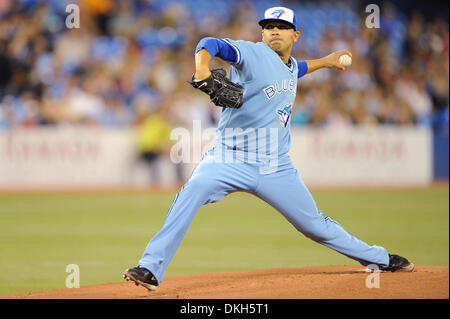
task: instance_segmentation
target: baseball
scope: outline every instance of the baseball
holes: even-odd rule
[[[340,64],[345,67],[350,66],[352,63],[352,59],[349,55],[345,54],[343,55],[341,55],[338,60],[339,64]]]

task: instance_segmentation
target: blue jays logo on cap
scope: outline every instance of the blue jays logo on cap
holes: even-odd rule
[[[284,13],[286,12],[282,9],[276,9],[276,10],[271,13],[271,14],[274,18],[279,19],[280,16]]]
[[[295,14],[291,9],[283,7],[273,7],[266,10],[265,9],[264,18],[258,22],[260,26],[264,27],[264,25],[270,22],[282,21],[290,25],[295,29],[293,30],[297,30],[297,19]]]
[[[282,109],[277,110],[277,114],[279,115],[281,125],[285,128],[288,126],[291,116],[292,110],[292,104],[287,103]]]

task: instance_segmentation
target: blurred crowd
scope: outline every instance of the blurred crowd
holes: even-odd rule
[[[154,115],[166,119],[171,126],[192,127],[193,120],[200,120],[204,128],[216,125],[221,110],[210,104],[206,96],[192,89],[188,83],[194,70],[194,50],[199,40],[206,36],[257,41],[261,40],[260,26],[256,23],[266,8],[275,5],[269,1],[144,0],[124,1],[102,0],[1,0],[0,5],[0,130],[41,125],[72,125],[103,126],[119,128],[138,126]],[[448,125],[449,91],[449,43],[448,22],[437,19],[426,19],[419,11],[405,14],[389,3],[381,6],[381,28],[366,28],[365,23],[367,13],[361,7],[351,7],[341,3],[300,3],[285,1],[281,4],[293,8],[299,19],[301,37],[294,47],[293,56],[299,60],[319,58],[339,49],[349,49],[353,55],[353,65],[344,72],[336,70],[322,70],[301,78],[291,125],[372,125],[379,124],[402,125]],[[66,12],[66,5],[76,3],[80,10],[79,28],[68,28],[66,23],[71,11]],[[226,63],[215,58],[213,65],[228,68]]]

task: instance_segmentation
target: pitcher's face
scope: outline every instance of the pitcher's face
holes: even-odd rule
[[[287,51],[290,55],[293,43],[296,42],[300,35],[299,31],[295,31],[289,24],[281,22],[268,22],[262,30],[262,41],[280,55],[284,55]]]

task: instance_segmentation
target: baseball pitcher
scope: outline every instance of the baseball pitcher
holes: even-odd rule
[[[284,7],[274,7],[266,10],[263,19],[258,22],[262,29],[262,41],[256,43],[240,40],[204,38],[198,43],[195,53],[195,72],[191,81],[192,86],[208,94],[213,102],[222,109],[214,147],[205,154],[190,178],[176,195],[161,229],[149,242],[136,267],[127,269],[124,274],[124,278],[153,291],[163,280],[165,271],[179,246],[198,209],[203,205],[219,201],[230,192],[243,191],[251,193],[267,202],[279,212],[300,232],[309,238],[367,266],[373,264],[386,271],[412,271],[415,266],[405,258],[389,253],[382,246],[370,245],[350,234],[337,222],[319,211],[314,200],[291,161],[288,154],[291,142],[290,129],[291,112],[295,99],[298,79],[321,68],[334,68],[344,71],[345,67],[339,58],[344,55],[351,57],[351,52],[343,50],[315,60],[296,60],[291,54],[293,45],[299,38],[296,15],[292,10]],[[209,65],[212,57],[217,57],[231,64],[229,79],[223,69],[210,70]]]

